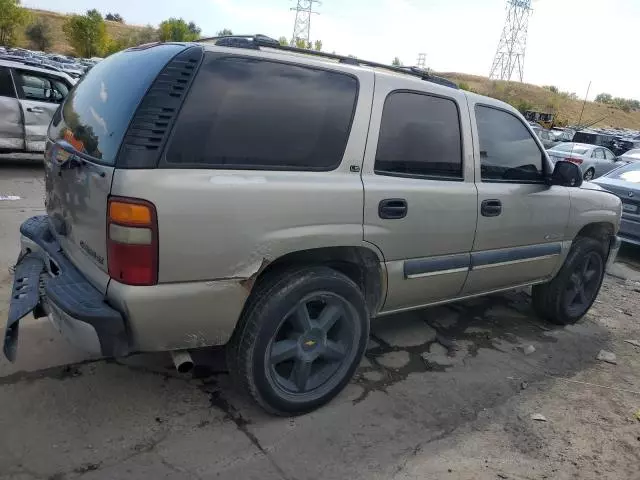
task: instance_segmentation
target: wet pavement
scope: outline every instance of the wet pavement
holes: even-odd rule
[[[366,356],[352,382],[331,404],[315,412],[296,418],[276,418],[266,415],[230,385],[221,349],[197,353],[201,364],[192,376],[177,375],[167,354],[150,354],[115,360],[93,360],[64,342],[45,320],[28,320],[23,324],[16,365],[0,360],[0,479],[224,478],[260,479],[519,478],[564,478],[558,472],[578,472],[588,479],[595,469],[582,458],[566,466],[545,449],[558,439],[546,439],[528,419],[530,408],[543,408],[543,400],[561,379],[581,378],[601,368],[596,359],[599,350],[617,345],[620,328],[628,335],[627,320],[635,319],[640,280],[608,277],[592,314],[578,325],[562,328],[542,322],[532,313],[528,291],[517,291],[375,320]],[[0,315],[5,319],[10,285],[8,269],[17,254],[18,227],[23,219],[42,211],[42,170],[38,164],[0,163],[0,196],[19,196],[20,200],[0,201]],[[620,446],[623,456],[609,471],[618,475],[637,459],[637,453],[624,451],[628,442],[640,443],[631,437]],[[630,366],[621,365],[625,390],[640,391],[640,379]],[[622,257],[632,274],[640,256],[639,250],[625,249]],[[620,393],[623,404],[636,396]],[[556,411],[566,392],[554,399]],[[484,435],[469,447],[469,439]],[[467,466],[477,453],[478,463]],[[502,451],[501,442],[509,443]]]

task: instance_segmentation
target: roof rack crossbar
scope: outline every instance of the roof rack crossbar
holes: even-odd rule
[[[282,45],[276,40],[270,37],[259,34],[254,35],[230,35],[201,38],[197,42],[209,42],[213,41],[216,45],[234,47],[253,49],[257,49],[261,47],[270,48],[304,54],[336,60],[344,64],[365,66],[383,69],[399,73],[408,74],[430,82],[456,89],[460,89],[454,82],[438,76],[433,75],[426,70],[415,67],[405,67],[393,66],[376,62],[365,60],[350,56],[346,56],[314,50]]]

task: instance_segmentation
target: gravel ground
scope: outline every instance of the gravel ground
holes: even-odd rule
[[[640,479],[640,421],[633,417],[640,407],[640,348],[624,340],[640,340],[640,272],[640,249],[625,248],[612,276],[607,277],[597,302],[586,318],[575,326],[561,328],[541,322],[532,312],[526,290],[390,317],[374,323],[369,349],[354,380],[335,401],[315,413],[291,419],[268,417],[230,386],[220,350],[199,353],[201,365],[194,376],[178,376],[166,354],[141,355],[115,360],[91,359],[64,342],[45,320],[26,320],[22,327],[17,363],[0,362],[0,479],[50,479],[54,480],[143,478],[186,479],[425,479]],[[0,317],[6,318],[10,281],[7,267],[14,261],[18,246],[17,228],[23,219],[42,211],[42,172],[38,163],[0,162],[0,196],[20,196],[19,200],[0,201]],[[602,349],[616,354],[616,365],[595,359]]]

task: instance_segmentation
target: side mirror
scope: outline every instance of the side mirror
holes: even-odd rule
[[[571,162],[560,160],[555,163],[554,171],[551,176],[550,183],[553,185],[572,187],[578,187],[582,185],[583,175],[579,166]]]

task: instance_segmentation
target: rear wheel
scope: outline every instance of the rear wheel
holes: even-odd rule
[[[595,300],[600,289],[604,276],[606,260],[606,249],[602,242],[592,238],[581,237],[575,241],[564,264],[554,279],[549,283],[533,287],[533,305],[536,311],[541,317],[558,324],[569,324],[574,323],[584,316]]]
[[[595,175],[595,170],[592,168],[590,168],[584,173],[583,178],[586,181],[592,181]]]
[[[369,332],[369,321],[363,296],[357,285],[345,275],[326,267],[314,267],[301,270],[285,272],[258,286],[241,320],[240,329],[230,348],[232,372],[258,403],[268,412],[280,415],[298,414],[310,411],[328,402],[344,388],[351,378],[364,352]]]

